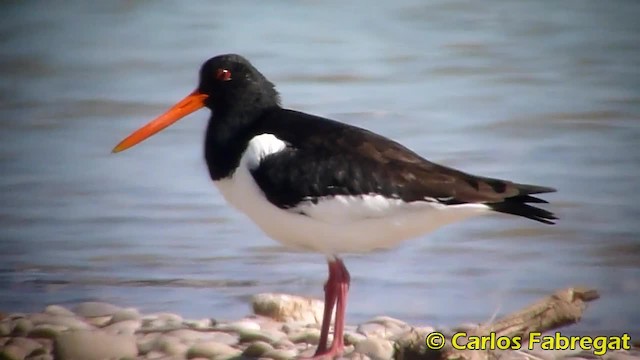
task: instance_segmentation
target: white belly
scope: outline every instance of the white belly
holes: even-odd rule
[[[443,225],[487,212],[488,207],[481,204],[470,204],[447,206],[429,201],[406,203],[397,199],[388,199],[378,195],[354,196],[343,196],[321,199],[315,204],[307,202],[294,209],[281,209],[269,202],[253,178],[249,169],[255,167],[264,156],[282,150],[285,144],[270,134],[258,136],[251,141],[240,162],[240,166],[231,177],[214,182],[229,203],[247,215],[270,237],[288,246],[324,253],[329,256],[350,252],[363,252],[392,247],[402,241],[430,232]]]

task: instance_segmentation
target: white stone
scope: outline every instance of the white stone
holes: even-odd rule
[[[28,316],[34,325],[46,324],[53,325],[57,325],[64,326],[70,329],[79,330],[87,330],[95,328],[78,317],[62,316],[53,315],[42,313],[35,313]]]
[[[202,342],[197,343],[190,348],[187,353],[187,358],[191,359],[196,357],[215,358],[227,358],[237,356],[241,354],[241,351],[230,346],[212,341]]]
[[[111,316],[122,309],[117,306],[108,303],[102,302],[84,302],[76,306],[74,310],[76,314],[85,317],[94,317]]]
[[[115,335],[99,330],[87,331],[89,330],[79,330],[75,331],[69,331],[60,333],[55,340],[55,358],[59,360],[99,360],[113,358],[136,357],[138,353],[135,336],[131,335]]]
[[[172,336],[167,335],[163,335],[156,341],[156,345],[154,348],[154,350],[160,351],[166,354],[174,356],[178,356],[182,357],[186,355],[187,351],[189,350],[189,346],[180,339]]]
[[[141,315],[136,308],[126,308],[126,309],[122,309],[114,313],[112,317],[111,316],[110,324],[116,323],[121,321],[130,320],[139,320],[141,319]]]
[[[140,320],[125,320],[107,326],[101,329],[106,332],[112,334],[124,334],[133,335],[137,330],[141,328],[142,325]]]
[[[70,316],[72,317],[76,315],[70,310],[66,308],[59,305],[48,305],[43,312],[51,315],[60,316]]]
[[[34,326],[33,324],[29,319],[25,318],[21,318],[14,320],[12,326],[13,324],[12,335],[15,336],[25,336],[32,330]]]
[[[19,337],[15,337],[8,341],[5,346],[0,349],[0,359],[21,360],[28,356],[36,350],[41,349],[43,346],[38,342],[32,339]]]
[[[230,331],[239,332],[247,330],[260,330],[260,325],[254,321],[247,319],[242,320],[233,322],[225,324],[220,324],[216,325],[215,329],[222,331]]]
[[[277,321],[284,322],[298,322],[320,324],[322,320],[324,308],[324,302],[316,299],[302,297],[285,294],[269,293],[261,293],[253,296],[251,301],[254,314],[269,317]]]
[[[355,346],[355,351],[359,353],[367,356],[375,360],[388,360],[392,359],[394,351],[393,344],[392,342],[384,339],[377,338],[371,338],[358,342]]]
[[[295,349],[274,349],[268,351],[263,354],[263,357],[272,358],[270,359],[279,360],[287,360],[295,358],[298,354],[298,351]]]

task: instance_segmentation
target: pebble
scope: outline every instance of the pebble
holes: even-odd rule
[[[64,307],[57,305],[49,305],[44,309],[44,313],[56,316],[67,316],[74,317],[75,315],[72,311]]]
[[[102,302],[84,302],[76,306],[74,310],[76,314],[86,318],[108,316],[112,316],[122,308],[108,303]]]
[[[319,325],[317,326],[314,324],[305,323],[298,321],[294,322],[290,322],[286,323],[282,326],[281,330],[287,334],[292,333],[304,328],[310,328],[320,329]]]
[[[215,325],[211,318],[210,320],[209,318],[204,318],[206,319],[194,320],[186,320],[182,323],[187,326],[194,329],[206,329],[210,328]]]
[[[345,338],[345,344],[350,345],[354,345],[361,341],[366,339],[367,337],[366,336],[356,332],[352,332],[350,331],[345,333],[344,340]]]
[[[28,334],[29,337],[36,338],[45,338],[52,339],[56,337],[60,332],[68,330],[68,327],[60,325],[48,324],[38,324],[32,328]]]
[[[119,322],[129,320],[141,320],[142,317],[138,310],[133,308],[125,308],[127,309],[123,309],[119,310],[112,315],[110,322],[110,324],[118,323]]]
[[[369,323],[376,323],[381,324],[387,326],[408,327],[410,326],[406,323],[398,319],[387,316],[378,316],[366,322]]]
[[[433,327],[429,326],[423,326],[421,327],[414,327],[412,330],[416,332],[425,336],[426,338],[426,335],[436,331],[437,330]]]
[[[103,327],[110,323],[112,316],[100,316],[98,317],[91,317],[83,319],[87,322],[87,323],[96,327]]]
[[[229,358],[240,355],[243,352],[230,346],[225,344],[222,344],[211,341],[206,342],[201,342],[197,343],[190,348],[187,353],[187,358],[190,359],[198,357],[202,357],[210,359],[214,359]]]
[[[136,342],[139,353],[143,355],[152,352],[162,334],[158,333],[151,333],[145,334],[137,337]]]
[[[324,302],[316,299],[285,294],[265,293],[254,295],[251,301],[254,314],[265,316],[281,322],[300,321],[307,323],[321,324],[323,313]]]
[[[173,328],[177,329],[182,327],[182,323],[183,319],[180,315],[168,313],[161,313],[149,315],[142,317],[142,326],[146,328],[155,329],[168,329]]]
[[[354,351],[353,354],[352,352],[348,358],[348,359],[353,360],[370,360],[372,359],[368,356]]]
[[[47,353],[48,354],[42,354],[29,356],[26,360],[54,360],[53,356],[52,355]]]
[[[357,331],[368,337],[379,337],[389,339],[396,339],[400,337],[405,333],[411,330],[411,327],[406,323],[400,320],[386,316],[379,316],[357,327]]]
[[[12,325],[13,325],[12,333],[10,333],[14,336],[26,336],[31,330],[34,326],[32,322],[28,319],[24,318],[20,318],[15,320],[14,320]]]
[[[273,344],[286,337],[285,333],[279,332],[259,330],[252,330],[246,329],[238,332],[240,338],[240,342],[244,342],[263,341],[268,343]]]
[[[214,327],[215,330],[224,331],[229,331],[238,332],[256,330],[260,330],[260,325],[253,321],[245,319],[245,320],[236,321],[226,324],[219,324]]]
[[[284,338],[280,340],[273,345],[275,349],[283,349],[292,348],[296,347],[296,343],[295,345],[293,342],[286,338]]]
[[[393,343],[389,340],[372,338],[369,338],[359,342],[355,346],[355,351],[359,353],[367,356],[374,360],[388,360],[392,359],[394,351]]]
[[[308,328],[302,329],[294,333],[289,333],[289,340],[295,343],[302,343],[300,342],[307,343],[316,345],[319,343],[320,335],[321,331],[319,329]]]
[[[20,337],[14,337],[6,343],[0,351],[0,358],[10,360],[22,360],[36,351],[42,348],[42,345],[38,342],[32,339]]]
[[[157,360],[162,359],[167,357],[164,353],[157,351],[150,351],[150,352],[143,354],[145,355],[145,359],[153,359]]]
[[[250,344],[242,353],[243,356],[248,357],[253,357],[255,358],[262,357],[265,353],[274,349],[270,344],[262,341],[257,341]]]
[[[264,357],[270,358],[276,360],[287,360],[295,358],[298,354],[298,351],[295,349],[273,349],[264,353],[263,356]]]
[[[384,338],[387,334],[387,327],[381,324],[375,323],[365,323],[357,326],[357,332],[367,337],[373,337]]]
[[[58,325],[63,326],[69,329],[78,330],[86,330],[93,329],[93,326],[80,319],[75,317],[63,316],[58,316],[42,313],[30,314],[29,318],[34,325],[46,324],[53,325]]]
[[[178,329],[167,332],[166,331],[166,335],[174,337],[179,339],[185,342],[191,342],[193,343],[200,340],[210,340],[213,333],[207,332],[196,331],[191,329]],[[233,336],[225,333],[221,333],[227,335],[232,337]]]
[[[2,320],[6,319],[10,320],[14,320],[18,318],[24,318],[28,316],[28,314],[24,313],[11,313],[2,318]]]
[[[316,349],[316,347],[312,347],[311,346],[301,349],[299,349],[299,353],[298,355],[300,359],[307,359],[313,357],[315,353]]]
[[[43,338],[34,338],[33,340],[37,341],[40,345],[41,347],[39,351],[37,352],[50,353],[53,351],[53,339]]]
[[[0,321],[0,337],[2,337],[10,335],[12,331],[12,325],[10,320],[4,320]]]
[[[23,349],[15,345],[10,344],[3,347],[0,351],[0,358],[8,360],[23,360],[28,354],[25,349]]]
[[[226,323],[217,323],[210,318],[186,320],[179,315],[169,313],[143,314],[132,308],[122,308],[104,303],[93,302],[80,304],[76,314],[59,305],[49,305],[41,313],[27,314],[13,313],[0,319],[0,360],[63,360],[82,359],[87,360],[110,359],[130,360],[143,359],[166,360],[227,360],[271,359],[278,360],[312,356],[319,341],[320,333],[319,324],[298,319],[285,323],[260,315],[256,315]],[[418,339],[435,330],[431,327],[411,327],[400,320],[381,315],[357,326],[351,325],[345,327],[345,353],[338,359],[359,360],[391,360],[394,355],[396,340],[401,342],[407,338]],[[582,360],[595,358],[585,352],[567,351],[540,351],[532,353],[544,360]],[[603,360],[640,360],[640,351],[633,350],[629,352],[619,351],[609,352]],[[501,355],[505,359],[514,359],[523,354],[514,352]],[[333,340],[330,333],[329,344]]]
[[[39,342],[33,339],[22,337],[14,337],[7,343],[9,344],[13,344],[25,349],[27,349],[29,354],[33,352],[35,350],[43,347],[43,345]]]
[[[154,350],[159,351],[168,355],[177,356],[185,356],[190,346],[186,344],[180,339],[172,336],[164,335],[158,338],[154,345]]]
[[[142,324],[140,320],[124,320],[104,327],[102,328],[105,332],[113,334],[122,334],[133,335],[137,330],[141,328]]]
[[[260,327],[260,329],[265,330],[277,331],[282,332],[284,327],[285,323],[279,322],[271,318],[259,315],[255,315],[249,318],[250,320],[257,323]]]
[[[156,319],[162,321],[166,323],[170,323],[179,324],[183,322],[183,317],[177,314],[169,313],[157,313],[159,314],[155,314]]]
[[[78,330],[62,332],[56,337],[54,346],[55,350],[55,358],[59,360],[97,360],[113,358],[119,359],[128,357],[133,359],[138,353],[135,336],[129,335],[113,335],[100,330]]]

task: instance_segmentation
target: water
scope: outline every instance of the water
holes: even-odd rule
[[[246,218],[230,209],[209,181],[202,155],[202,141],[208,113],[203,110],[136,148],[115,156],[109,150],[125,135],[157,115],[195,88],[198,67],[206,58],[225,52],[243,53],[277,85],[286,106],[366,127],[403,143],[430,159],[474,173],[557,187],[560,192],[546,196],[562,220],[552,227],[509,217],[485,217],[450,226],[390,251],[344,258],[354,278],[347,320],[354,323],[383,313],[415,323],[451,326],[464,322],[480,322],[518,308],[558,288],[582,284],[599,289],[602,296],[568,332],[616,334],[627,330],[640,337],[640,260],[638,186],[640,175],[640,4],[634,1],[606,2],[596,0],[499,2],[402,0],[390,3],[290,1],[274,2],[129,2],[2,2],[3,20],[0,25],[0,311],[35,311],[50,303],[72,304],[88,300],[101,300],[151,311],[175,311],[190,317],[238,318],[248,312],[248,298],[257,292],[276,291],[321,297],[327,266],[320,255],[291,252],[265,237]]]

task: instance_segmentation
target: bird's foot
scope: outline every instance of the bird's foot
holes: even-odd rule
[[[338,347],[340,346],[332,346],[331,348],[320,351],[316,351],[316,353],[311,357],[303,357],[300,359],[309,360],[329,360],[334,359],[339,357],[343,354],[344,350],[344,346]]]

